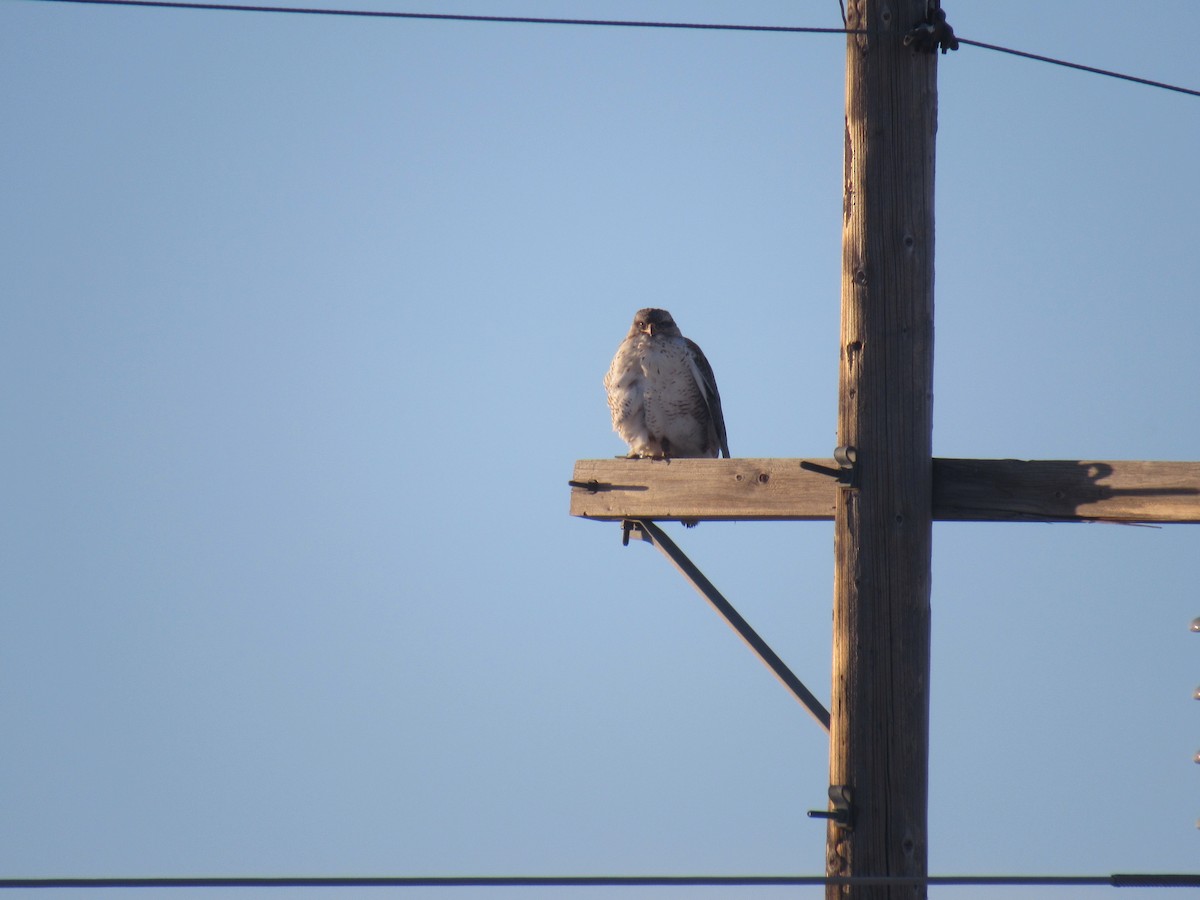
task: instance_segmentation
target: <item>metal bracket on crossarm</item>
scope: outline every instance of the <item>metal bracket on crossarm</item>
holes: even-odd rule
[[[830,728],[830,713],[696,566],[654,522],[647,520],[623,520],[623,542],[626,546],[632,535],[654,546],[667,557],[692,585],[726,621],[750,648],[775,675],[827,732]]]

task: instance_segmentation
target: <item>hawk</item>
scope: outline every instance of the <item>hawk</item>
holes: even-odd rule
[[[658,459],[730,456],[719,393],[711,366],[698,345],[683,336],[668,310],[648,308],[636,312],[630,332],[618,348],[604,381],[615,432],[630,445],[629,457]]]

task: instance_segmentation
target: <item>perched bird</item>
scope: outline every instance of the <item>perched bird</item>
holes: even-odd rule
[[[614,429],[630,446],[629,458],[651,458],[658,459],[730,456],[720,398],[713,372],[700,347],[683,335],[668,310],[649,308],[638,311],[628,334],[619,347],[604,380]]]

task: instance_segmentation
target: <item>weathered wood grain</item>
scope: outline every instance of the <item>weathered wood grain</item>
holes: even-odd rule
[[[669,461],[617,459],[579,460],[574,467],[573,486],[595,482],[592,488],[572,486],[570,514],[594,519],[709,520],[830,520],[833,516],[837,469],[833,459],[804,460],[735,458],[726,460],[682,459]],[[834,474],[824,474],[801,467],[806,462],[823,468]]]
[[[1200,462],[973,459],[933,459],[933,518],[938,521],[1051,522],[1200,523]],[[584,487],[571,488],[571,515],[602,520],[639,519],[664,520],[832,520],[836,493],[836,465],[832,459],[746,459],[722,460],[677,460],[670,462],[616,459],[579,460],[575,465],[574,483],[596,482],[594,492]],[[824,469],[830,474],[804,469],[805,465]]]
[[[934,519],[945,521],[1107,521],[1133,523],[1200,523],[1200,462],[1140,461],[934,459]]]
[[[932,527],[932,411],[934,320],[934,166],[937,113],[936,55],[913,53],[900,39],[927,11],[925,0],[864,0],[847,4],[847,27],[870,33],[847,36],[840,357],[837,444],[856,448],[859,490],[835,493],[832,671],[829,784],[851,792],[852,828],[830,820],[827,832],[827,876],[885,875],[921,878],[927,873],[927,825]],[[923,900],[924,888],[828,886],[826,900]]]

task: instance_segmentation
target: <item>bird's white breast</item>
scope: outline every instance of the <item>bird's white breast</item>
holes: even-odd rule
[[[618,350],[605,381],[615,429],[636,454],[658,456],[664,453],[664,440],[674,456],[706,455],[708,421],[705,401],[694,373],[694,366],[686,342],[681,338],[652,338],[643,334],[626,339]]]

